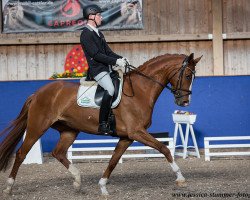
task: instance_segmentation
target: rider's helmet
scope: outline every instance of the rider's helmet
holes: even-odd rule
[[[83,8],[83,17],[86,19],[90,18],[89,17],[89,15],[96,15],[97,13],[101,13],[102,11],[102,10],[98,5],[94,4],[86,6]]]

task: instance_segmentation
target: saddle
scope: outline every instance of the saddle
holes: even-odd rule
[[[77,99],[77,104],[82,107],[84,107],[100,108],[100,107],[104,93],[104,89],[100,86],[98,84],[95,80],[90,79],[86,79],[85,77],[80,80],[81,85],[78,90]],[[117,71],[113,71],[110,75],[111,78],[114,85],[115,91],[113,99],[111,108],[115,108],[119,103],[121,99],[122,88],[123,82],[123,74],[120,70],[118,73]]]

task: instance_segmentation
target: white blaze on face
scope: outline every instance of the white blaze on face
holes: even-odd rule
[[[189,91],[192,91],[192,86],[194,78],[195,76],[193,72],[192,74],[192,78],[191,83],[189,87]],[[191,93],[189,96],[189,105],[191,102]],[[192,71],[189,67],[187,68],[191,71]]]

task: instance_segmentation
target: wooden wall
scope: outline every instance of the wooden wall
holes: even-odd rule
[[[110,31],[104,31],[106,38],[110,43],[111,48],[118,53],[130,59],[133,65],[138,66],[150,58],[166,53],[181,53],[188,54],[193,51],[196,57],[203,55],[202,59],[198,66],[197,71],[197,76],[211,76],[216,75],[214,65],[214,58],[213,51],[214,41],[208,35],[213,33],[213,12],[212,7],[215,2],[221,1],[223,14],[222,19],[222,28],[227,38],[223,40],[223,56],[224,63],[222,75],[250,75],[250,17],[250,0],[144,0],[144,30]],[[62,72],[65,58],[67,53],[74,45],[79,43],[79,39],[80,31],[73,33],[50,33],[28,34],[0,34],[0,80],[26,80],[47,79],[55,72]]]
[[[223,0],[223,29],[224,33],[247,32],[250,33],[250,1],[248,0]]]

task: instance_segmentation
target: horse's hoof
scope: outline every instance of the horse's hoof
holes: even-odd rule
[[[104,200],[108,200],[109,199],[109,195],[102,195],[100,199]]]
[[[11,189],[7,188],[8,189],[3,190],[3,194],[8,195],[12,194],[11,193]]]
[[[104,197],[108,197],[109,195],[109,194],[106,188],[101,188],[101,195]]]
[[[106,192],[102,192],[102,196],[106,197],[110,196],[109,195],[108,191],[104,191]]]
[[[81,184],[77,182],[75,182],[74,181],[73,186],[76,191],[80,191],[81,187]]]
[[[177,186],[182,187],[186,187],[187,186],[187,182],[186,184],[185,178],[184,180],[176,180],[176,182]]]

